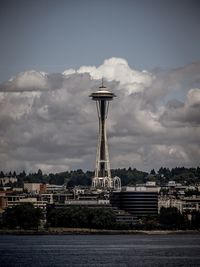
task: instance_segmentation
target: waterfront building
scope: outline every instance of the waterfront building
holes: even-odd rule
[[[181,199],[177,199],[177,198],[170,196],[171,197],[167,196],[161,197],[163,196],[159,197],[158,206],[158,212],[160,212],[161,207],[167,208],[174,207],[178,209],[182,214],[183,211],[183,205],[182,205],[183,203]]]
[[[178,209],[181,213],[190,214],[192,214],[192,212],[200,211],[200,198],[199,196],[185,197],[181,198],[183,199],[178,199],[174,197],[170,196],[164,196],[166,197],[161,197],[159,198],[158,207],[159,212],[161,208],[161,207],[170,208],[170,207],[174,207]]]
[[[158,214],[158,189],[156,186],[150,187],[145,186],[139,187],[134,186],[136,187],[128,187],[122,188],[122,192],[112,192],[110,199],[110,202],[113,207],[116,207],[138,217],[155,216]]]
[[[110,206],[110,202],[109,200],[95,199],[90,199],[86,200],[86,199],[79,200],[73,199],[75,200],[71,199],[73,200],[66,200],[65,203],[66,206],[86,206],[103,207]]]
[[[41,201],[39,200],[35,197],[28,197],[28,198],[24,196],[25,197],[22,197],[18,196],[18,201],[17,199],[11,200],[8,198],[7,207],[12,207],[18,205],[20,205],[26,203],[32,203],[35,208],[38,207],[36,208],[41,208],[42,210],[46,210],[47,201]],[[13,199],[14,196],[9,196]]]

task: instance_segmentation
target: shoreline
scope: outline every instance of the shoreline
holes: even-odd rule
[[[77,228],[48,228],[50,229],[29,230],[24,230],[0,229],[0,235],[74,235],[72,234],[79,235],[139,235],[137,234],[144,235],[177,235],[196,234],[200,234],[200,230],[111,230],[97,229]]]

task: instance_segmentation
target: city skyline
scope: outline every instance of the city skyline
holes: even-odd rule
[[[198,1],[106,1],[53,1],[49,0],[39,1],[6,1],[2,0],[0,4],[0,25],[2,37],[0,48],[0,159],[1,170],[34,171],[40,168],[45,172],[57,172],[73,169],[94,169],[97,131],[95,106],[88,100],[88,95],[97,90],[103,77],[107,88],[118,96],[111,108],[111,113],[108,117],[108,134],[111,164],[111,168],[133,167],[148,171],[154,168],[182,166],[190,167],[199,165],[200,151],[200,128],[199,124],[200,98],[200,26],[199,14],[200,6]]]

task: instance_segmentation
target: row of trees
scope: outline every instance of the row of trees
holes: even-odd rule
[[[79,228],[83,228],[104,229],[112,229],[116,227],[116,222],[115,215],[112,209],[104,208],[92,208],[77,206],[79,207],[70,207],[66,208],[54,209],[49,210],[47,214],[47,218],[48,226],[55,227],[60,227]]]
[[[185,230],[189,229],[191,230],[200,229],[200,212],[195,211],[191,214],[190,215],[191,217],[189,221],[187,214],[181,214],[178,210],[178,209],[174,207],[166,208],[162,207],[159,215],[157,218],[153,217],[149,217],[143,218],[143,220],[138,224],[134,226],[134,227],[138,229],[155,230],[159,230],[157,229],[164,230]]]
[[[121,168],[111,170],[112,176],[117,176],[121,178],[122,186],[130,185],[134,185],[137,183],[144,183],[148,181],[154,181],[158,184],[162,185],[166,184],[170,180],[174,180],[179,183],[186,183],[187,185],[199,183],[200,181],[200,167],[192,168],[178,167],[170,169],[161,167],[157,173],[153,168],[149,174],[146,172],[140,171],[134,168]],[[56,184],[60,185],[65,184],[69,187],[73,187],[77,185],[86,186],[91,186],[91,179],[94,175],[94,172],[90,171],[84,171],[80,169],[58,173],[43,174],[42,170],[39,169],[36,173],[32,173],[26,174],[25,171],[18,174],[16,172],[5,174],[1,171],[0,174],[0,179],[7,175],[10,176],[14,176],[18,178],[18,182],[12,186],[22,186],[24,182],[34,182],[45,183]]]
[[[5,212],[3,214],[2,222],[2,226],[12,229],[19,228],[25,229],[29,229],[38,228],[41,222],[42,216],[43,218],[42,210],[39,208],[34,208],[33,204],[31,203],[25,203],[23,204],[14,206],[11,208],[7,208]]]
[[[133,225],[122,223],[117,223],[115,214],[111,208],[91,208],[78,206],[74,207],[56,208],[52,207],[47,210],[46,227],[57,227],[80,228],[103,229],[126,229],[149,230],[163,229],[164,230],[191,229],[200,229],[200,212],[194,212],[191,215],[191,220],[189,221],[186,215],[182,214],[175,208],[161,208],[159,216],[155,217],[148,217],[140,218],[138,223]],[[24,204],[12,207],[13,208],[7,208],[3,216],[3,221],[1,226],[12,229],[18,228],[27,229],[37,229],[40,225],[43,215],[41,209],[35,207],[29,203],[24,203]]]

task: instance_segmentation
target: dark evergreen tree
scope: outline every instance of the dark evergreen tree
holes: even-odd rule
[[[154,169],[153,168],[150,172],[150,175],[156,175],[156,173]]]
[[[80,228],[84,228],[105,229],[112,229],[115,227],[116,221],[114,213],[111,209],[101,208],[95,208],[81,207],[77,206],[75,207],[62,208],[56,209],[52,209],[48,210],[47,215],[47,223],[49,226],[56,227],[61,227]]]

